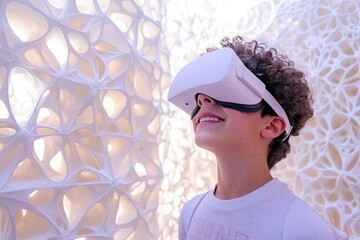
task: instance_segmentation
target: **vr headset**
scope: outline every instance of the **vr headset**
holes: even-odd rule
[[[253,112],[261,110],[264,106],[263,101],[265,101],[275,112],[279,116],[284,119],[286,126],[285,130],[286,134],[285,140],[290,134],[292,127],[284,110],[278,102],[266,89],[265,84],[252,73],[242,62],[236,54],[231,48],[223,48],[208,53],[196,59],[188,64],[179,71],[175,77],[169,89],[168,100],[193,117],[197,112],[200,109],[197,104],[197,95],[201,93],[211,97],[216,102],[224,107],[231,108],[245,112]]]

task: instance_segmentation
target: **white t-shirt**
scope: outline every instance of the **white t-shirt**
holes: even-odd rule
[[[182,210],[179,223],[179,240],[217,240],[221,239],[232,240],[343,240],[348,239],[344,234],[339,232],[308,205],[290,191],[287,186],[275,178],[262,187],[244,196],[229,200],[221,200],[215,197],[212,190],[206,193],[197,196],[185,204]]]

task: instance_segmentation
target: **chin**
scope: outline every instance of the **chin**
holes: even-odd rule
[[[212,150],[219,146],[219,140],[216,138],[208,136],[200,135],[196,135],[195,140],[195,144],[199,147],[212,152]]]

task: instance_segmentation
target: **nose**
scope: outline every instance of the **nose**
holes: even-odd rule
[[[212,98],[208,96],[203,94],[199,94],[197,98],[197,104],[200,108],[201,107],[205,104],[209,104],[212,105],[217,103]]]

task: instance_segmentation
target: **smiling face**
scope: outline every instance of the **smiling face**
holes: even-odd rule
[[[200,109],[193,119],[193,123],[195,134],[195,141],[198,146],[208,150],[216,154],[225,151],[239,151],[245,154],[250,151],[256,151],[259,141],[261,141],[261,132],[265,124],[265,119],[261,117],[261,112],[247,113],[228,108],[225,108],[218,104],[211,98],[203,94],[198,94],[198,105]]]

